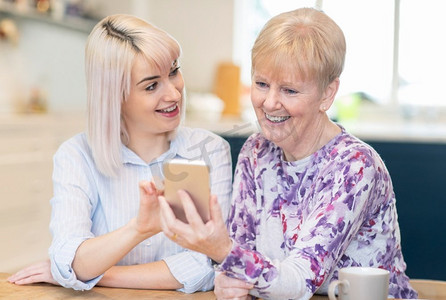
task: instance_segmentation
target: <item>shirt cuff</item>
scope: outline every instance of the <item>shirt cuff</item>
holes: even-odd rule
[[[61,285],[66,288],[71,288],[75,290],[89,290],[93,288],[99,281],[103,275],[97,277],[85,282],[78,280],[74,271],[72,267],[72,263],[74,259],[77,250],[79,246],[85,239],[83,238],[79,238],[77,239],[61,241],[51,246],[49,253],[51,264],[51,272],[54,279]]]
[[[217,271],[224,272],[227,276],[235,278],[251,284],[257,284],[260,277],[266,268],[270,268],[271,267],[268,261],[264,260],[262,255],[256,251],[244,248],[234,242],[231,250],[229,254],[217,268]],[[275,269],[271,269],[264,275],[273,278],[277,276]]]
[[[190,251],[185,251],[163,259],[170,271],[177,281],[179,281],[184,287],[178,290],[187,293],[192,293],[198,291],[207,291],[213,288],[215,273],[209,258],[203,254]]]

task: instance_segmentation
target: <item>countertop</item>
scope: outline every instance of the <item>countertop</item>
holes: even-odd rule
[[[364,140],[371,141],[419,142],[423,143],[446,143],[446,122],[436,121],[406,120],[399,118],[383,118],[377,117],[376,120],[367,119],[365,120],[352,120],[338,123],[343,126],[351,133]],[[193,119],[186,120],[185,125],[192,127],[196,127],[205,128],[219,134],[227,136],[248,136],[253,133],[259,131],[259,124],[255,121],[247,121],[234,117],[224,117],[217,121],[213,121]]]
[[[350,132],[363,140],[380,141],[417,142],[440,143],[446,143],[446,121],[438,119],[434,120],[422,119],[406,120],[400,117],[378,116],[353,120],[338,122]],[[12,138],[23,133],[44,130],[38,134],[52,133],[59,137],[65,138],[67,131],[74,134],[85,129],[86,115],[83,111],[78,113],[72,113],[56,114],[52,113],[29,115],[16,115],[12,114],[4,115],[0,115],[0,139],[7,137]],[[237,136],[246,137],[255,132],[259,132],[259,126],[254,118],[248,119],[242,119],[238,117],[230,116],[208,118],[195,115],[185,119],[184,125],[191,127],[204,128],[224,136]]]

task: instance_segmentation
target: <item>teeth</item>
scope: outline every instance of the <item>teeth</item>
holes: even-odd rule
[[[171,107],[166,109],[160,110],[158,111],[166,113],[174,111],[177,107],[177,105],[175,105]]]
[[[266,118],[272,122],[273,122],[277,123],[282,122],[290,118],[290,116],[273,116],[265,113]]]

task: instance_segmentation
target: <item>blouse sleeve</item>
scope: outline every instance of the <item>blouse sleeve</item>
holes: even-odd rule
[[[72,266],[76,251],[82,242],[95,236],[91,233],[92,222],[92,218],[91,214],[94,209],[95,202],[93,188],[93,179],[89,170],[87,157],[83,155],[80,145],[66,142],[60,148],[54,156],[53,180],[54,190],[54,195],[51,201],[52,211],[50,227],[53,238],[49,251],[52,275],[57,282],[63,286],[79,290],[86,290],[90,289],[100,280],[102,276],[98,277],[86,282],[79,281],[76,276]]]
[[[286,258],[282,260],[272,259],[256,250],[255,239],[258,234],[256,224],[256,207],[264,195],[259,196],[255,192],[263,180],[269,180],[253,172],[257,162],[250,155],[252,149],[246,148],[240,156],[234,181],[234,192],[233,205],[229,221],[230,234],[234,242],[232,250],[219,267],[220,271],[225,271],[227,275],[254,284],[253,295],[260,297],[278,299],[309,299],[329,275],[358,231],[365,218],[373,194],[377,192],[377,181],[381,184],[385,170],[376,166],[374,158],[367,152],[353,152],[339,161],[325,167],[323,177],[319,174],[315,181],[314,193],[305,212],[298,214],[297,203],[281,203],[281,218],[285,243]],[[386,183],[380,186],[386,189]]]

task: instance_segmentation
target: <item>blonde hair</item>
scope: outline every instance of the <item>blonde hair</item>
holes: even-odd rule
[[[258,64],[270,66],[275,74],[288,73],[294,74],[298,73],[303,80],[313,80],[317,82],[321,91],[330,83],[341,75],[344,64],[346,49],[345,37],[339,26],[329,17],[324,13],[312,8],[302,8],[280,14],[269,20],[262,29],[257,38],[252,49],[252,74]]]
[[[85,50],[85,63],[87,86],[87,136],[94,160],[99,171],[107,176],[116,176],[122,165],[122,144],[128,144],[128,136],[125,124],[121,118],[121,106],[130,92],[131,72],[135,58],[140,55],[146,58],[150,65],[160,70],[170,69],[174,60],[179,58],[181,49],[177,41],[164,31],[134,16],[120,14],[109,16],[100,21],[93,29],[88,38]]]

